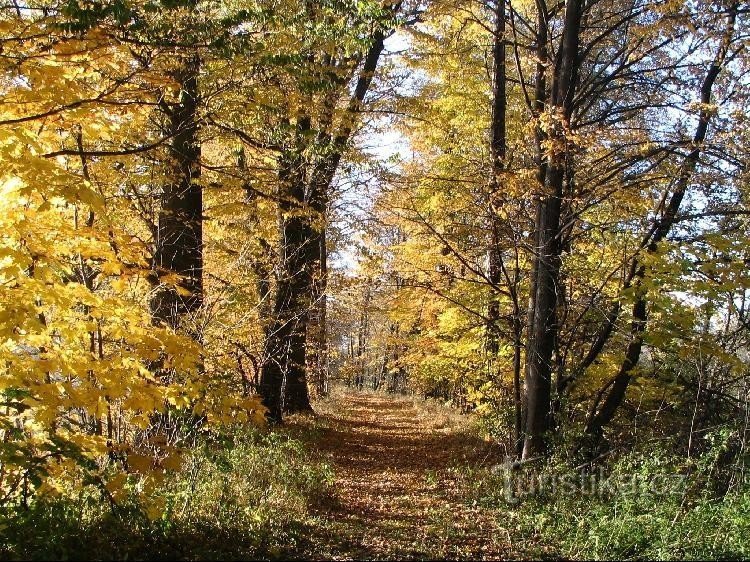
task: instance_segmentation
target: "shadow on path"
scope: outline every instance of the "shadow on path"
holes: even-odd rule
[[[315,426],[322,427],[313,444],[332,465],[336,474],[334,505],[319,511],[301,552],[295,553],[295,557],[325,559],[499,559],[508,556],[507,535],[488,511],[462,503],[456,484],[456,473],[450,469],[468,465],[486,465],[501,462],[499,451],[467,432],[464,424],[455,413],[449,416],[422,411],[411,399],[373,393],[346,393],[320,406]],[[304,431],[309,420],[301,418],[290,422],[294,429]]]

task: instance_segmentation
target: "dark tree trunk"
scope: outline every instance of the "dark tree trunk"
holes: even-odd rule
[[[151,303],[152,315],[156,320],[174,328],[183,328],[198,340],[202,339],[198,318],[189,318],[200,309],[203,299],[202,272],[203,268],[202,215],[203,211],[202,190],[199,184],[201,147],[198,138],[197,110],[199,97],[198,88],[199,59],[197,55],[191,55],[173,76],[181,86],[180,98],[178,103],[166,109],[168,122],[168,135],[171,139],[169,147],[172,169],[169,175],[170,181],[164,188],[158,222],[157,236],[153,262],[158,274],[175,273],[181,277],[177,287],[165,284],[158,288]]]
[[[499,333],[500,307],[496,292],[502,278],[502,249],[500,243],[501,219],[497,211],[500,201],[501,177],[504,168],[506,153],[506,68],[505,27],[506,19],[505,0],[497,0],[493,47],[493,93],[490,150],[492,161],[492,175],[490,183],[489,203],[490,231],[491,240],[488,255],[488,269],[491,295],[488,308],[487,329],[487,349],[492,366],[499,349]]]
[[[280,204],[279,209],[280,249],[276,292],[274,296],[273,319],[265,344],[260,386],[263,403],[269,411],[268,416],[272,422],[278,423],[282,422],[282,414],[311,410],[306,378],[305,356],[307,323],[310,310],[312,264],[317,250],[312,250],[311,217],[306,204],[306,186],[304,180],[302,150],[285,152],[279,159]],[[302,118],[297,126],[298,137],[304,137],[309,129],[309,119]]]
[[[536,178],[539,190],[544,184],[546,173],[546,162],[544,157],[543,142],[547,136],[539,123],[548,95],[546,72],[548,61],[548,36],[547,23],[548,15],[545,0],[538,0],[537,5],[536,41],[537,45],[537,63],[535,73],[534,101],[532,110],[533,116],[536,121],[534,144],[537,170]],[[538,255],[536,250],[539,245],[538,227],[533,229],[532,236],[532,271],[529,290],[529,303],[527,317],[527,326],[532,326],[534,322],[536,291],[536,274]],[[527,356],[533,344],[533,335],[529,329],[527,336]],[[539,205],[535,205],[535,226],[541,222]]]
[[[365,355],[368,346],[369,326],[369,308],[371,296],[369,283],[365,287],[364,299],[360,316],[357,334],[357,369],[360,374],[363,386],[367,373],[365,362]]]
[[[292,199],[299,215],[283,219],[284,224],[283,235],[286,242],[283,275],[288,281],[279,282],[279,306],[289,305],[288,315],[280,309],[281,317],[288,317],[291,325],[288,353],[289,358],[284,387],[284,413],[312,411],[308,383],[308,357],[315,352],[316,337],[308,339],[311,315],[319,310],[316,300],[322,297],[319,287],[321,268],[320,246],[325,227],[315,226],[325,216],[321,209],[322,192],[308,193],[301,171],[293,170],[292,175],[299,175],[292,186]],[[286,216],[291,209],[281,212]]]
[[[556,123],[549,132],[552,149],[547,157],[543,191],[537,203],[535,232],[536,254],[533,265],[531,305],[527,353],[526,396],[526,422],[523,458],[531,458],[544,454],[546,450],[545,435],[551,426],[551,388],[552,360],[558,332],[556,313],[559,287],[560,241],[560,219],[568,144],[565,137],[565,128],[569,125],[577,79],[579,60],[579,44],[584,0],[570,0],[566,3],[561,43],[555,67],[551,92],[551,109],[562,119],[562,123]],[[540,21],[540,28],[547,25],[545,21]]]
[[[490,364],[495,371],[494,361],[499,350],[499,336],[500,308],[496,292],[503,279],[504,273],[513,304],[513,309],[510,328],[513,334],[513,360],[512,364],[513,378],[514,426],[513,434],[514,450],[518,449],[519,455],[523,431],[521,387],[522,337],[522,320],[518,297],[519,270],[517,260],[512,279],[507,271],[503,260],[501,240],[502,219],[497,211],[501,203],[502,175],[504,170],[507,150],[506,73],[506,7],[505,0],[497,0],[495,8],[495,25],[493,43],[493,92],[490,151],[492,160],[492,174],[489,199],[489,208],[491,241],[488,256],[490,289],[493,293],[489,303],[487,325],[487,349],[490,359]]]
[[[733,37],[739,4],[735,3],[728,10],[726,30],[717,54],[703,81],[700,92],[701,108],[698,125],[693,137],[692,149],[686,158],[677,177],[675,188],[662,216],[653,229],[648,246],[648,253],[655,253],[659,244],[667,237],[676,221],[680,207],[699,162],[702,147],[705,140],[712,113],[709,109],[714,84],[726,60]],[[630,340],[623,363],[616,377],[599,394],[592,408],[586,428],[586,432],[593,440],[594,447],[598,446],[605,426],[611,422],[625,398],[627,390],[640,357],[643,345],[643,335],[648,321],[647,293],[641,285],[646,273],[645,266],[639,265],[636,260],[633,265],[636,291],[636,300],[633,306]]]

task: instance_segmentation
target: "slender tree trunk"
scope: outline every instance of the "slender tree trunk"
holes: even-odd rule
[[[515,305],[513,324],[513,335],[514,339],[513,346],[513,361],[512,365],[513,375],[514,426],[513,437],[514,452],[517,457],[521,457],[523,446],[523,403],[521,383],[522,359],[522,352],[523,346],[522,337],[523,327],[521,321],[521,311],[519,307]]]
[[[197,110],[199,97],[198,86],[199,60],[197,55],[191,55],[173,76],[181,87],[179,102],[167,109],[168,133],[172,140],[169,147],[172,169],[168,175],[170,181],[164,188],[158,220],[157,238],[155,243],[154,266],[159,274],[171,272],[180,275],[178,286],[162,285],[157,289],[151,303],[152,314],[155,319],[175,329],[179,327],[187,330],[197,340],[201,339],[201,331],[196,318],[188,318],[202,307],[203,295],[202,271],[203,267],[203,244],[202,237],[203,215],[202,189],[199,184],[201,147],[198,138]],[[186,325],[188,320],[193,320],[193,325]]]
[[[328,215],[327,208],[327,197],[330,186],[317,186],[311,206],[315,217],[311,245],[317,250],[313,259],[312,267],[311,292],[311,312],[307,328],[308,334],[308,346],[306,356],[307,368],[313,388],[317,396],[324,396],[327,392],[328,366],[328,343],[326,322],[327,318],[327,298],[326,294],[328,273],[327,260],[326,224]]]
[[[548,55],[548,13],[545,0],[537,0],[537,26],[536,31],[537,53],[537,62],[535,74],[534,104],[532,110],[536,122],[534,143],[537,169],[537,186],[541,191],[544,185],[547,164],[544,156],[543,143],[547,135],[540,125],[541,116],[544,110],[548,94],[546,74],[549,60]],[[535,324],[536,308],[537,274],[539,266],[539,226],[541,222],[541,206],[537,203],[535,207],[534,227],[532,235],[531,273],[529,283],[529,298],[527,314],[527,324],[525,375],[522,421],[524,437],[524,444],[526,440],[525,432],[530,409],[530,398],[535,391],[528,386],[530,364],[530,356],[535,348],[534,333],[531,328]],[[521,453],[523,456],[523,444],[520,444]]]
[[[573,98],[577,82],[580,32],[584,4],[583,0],[567,0],[565,8],[562,38],[553,76],[550,107],[557,121],[550,131],[551,149],[547,157],[543,191],[536,208],[536,255],[533,266],[532,297],[527,353],[526,396],[526,422],[523,458],[531,458],[544,454],[546,450],[545,435],[550,428],[552,359],[558,332],[556,313],[559,287],[560,243],[559,237],[565,166],[568,147],[565,131],[570,122]]]
[[[491,238],[488,256],[488,269],[491,295],[489,303],[486,333],[489,364],[494,367],[494,361],[499,349],[499,331],[500,307],[496,292],[502,278],[502,251],[500,240],[501,220],[497,208],[500,204],[501,174],[503,173],[506,154],[506,68],[505,25],[506,21],[505,0],[498,0],[495,9],[496,16],[493,43],[493,93],[490,150],[492,161],[492,175],[490,183],[489,204],[490,230]]]
[[[366,354],[369,344],[368,340],[369,334],[369,309],[371,298],[370,286],[368,282],[364,288],[362,307],[360,312],[359,323],[357,330],[357,352],[356,350],[357,359],[356,364],[361,382],[359,386],[360,390],[364,386],[368,373],[366,366]]]
[[[493,44],[493,92],[490,153],[492,158],[492,173],[489,203],[491,242],[488,258],[489,266],[489,279],[493,293],[502,281],[504,268],[500,238],[502,219],[497,211],[500,204],[501,177],[504,170],[507,150],[506,73],[506,7],[505,0],[497,0],[495,8],[495,24]],[[511,328],[513,335],[513,359],[512,363],[513,381],[514,425],[513,437],[514,449],[519,449],[523,432],[521,385],[522,351],[522,328],[521,311],[518,304],[517,291],[519,273],[517,265],[513,279],[507,279],[513,302],[513,314],[511,322]],[[488,309],[487,336],[487,350],[490,357],[490,365],[494,364],[495,357],[499,350],[499,330],[500,310],[498,298],[493,294]]]
[[[675,189],[660,220],[656,225],[648,247],[648,253],[655,253],[659,245],[668,235],[676,221],[679,210],[697,166],[712,114],[710,107],[713,86],[725,63],[733,37],[739,4],[733,3],[727,13],[727,26],[718,51],[703,81],[700,92],[701,108],[698,125],[693,138],[693,148],[686,158],[677,177]],[[636,300],[633,306],[630,341],[626,351],[625,358],[617,375],[599,394],[592,408],[586,428],[586,433],[592,438],[596,447],[602,436],[605,426],[609,424],[624,401],[629,384],[639,361],[643,345],[643,336],[648,320],[647,294],[642,285],[646,272],[645,266],[635,263],[634,284],[636,288]]]

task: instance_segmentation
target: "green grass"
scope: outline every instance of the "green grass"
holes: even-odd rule
[[[626,483],[635,478],[643,484],[637,487],[622,485],[621,492],[611,487],[602,494],[591,490],[602,490],[589,475],[584,477],[560,464],[535,469],[462,469],[460,475],[467,501],[495,510],[498,518],[513,537],[519,555],[541,558],[550,557],[569,559],[620,560],[655,560],[746,559],[750,558],[750,485],[739,483],[724,495],[716,494],[709,463],[698,461],[691,465],[664,457],[633,454],[608,467],[604,473],[610,482]],[[558,488],[530,494],[508,494],[507,489],[528,490],[528,486],[517,484],[522,481],[539,482],[539,476],[546,479],[557,478]],[[558,484],[565,478],[570,482],[583,482],[576,492],[567,491]],[[660,480],[670,485],[660,484],[653,490],[649,483]],[[686,475],[684,480],[670,479],[679,474]]]

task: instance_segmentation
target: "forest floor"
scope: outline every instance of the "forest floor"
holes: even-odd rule
[[[341,392],[316,406],[317,415],[290,418],[289,431],[304,437],[332,467],[336,476],[331,504],[318,508],[304,542],[284,554],[295,558],[375,560],[382,559],[477,559],[489,560],[516,557],[509,533],[501,525],[495,512],[470,504],[462,497],[459,482],[462,467],[490,466],[502,462],[501,450],[476,436],[469,418],[435,404],[398,396],[375,393]]]

